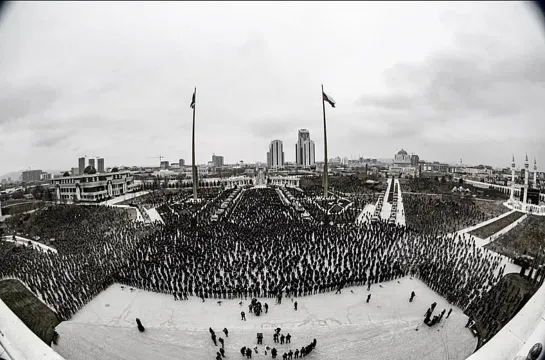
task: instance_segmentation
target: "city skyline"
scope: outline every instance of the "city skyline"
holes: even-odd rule
[[[51,169],[76,167],[73,159],[84,153],[100,153],[112,165],[152,165],[148,158],[160,154],[170,161],[191,157],[191,110],[189,104],[194,87],[200,87],[197,109],[197,163],[206,163],[214,151],[220,152],[228,163],[259,161],[272,138],[286,142],[286,162],[295,162],[291,134],[303,127],[311,131],[316,145],[316,161],[323,161],[323,144],[320,83],[337,101],[337,109],[328,115],[328,157],[342,156],[388,157],[402,147],[429,159],[456,164],[461,157],[468,163],[507,167],[512,154],[531,154],[539,159],[545,158],[541,102],[545,94],[543,24],[529,3],[225,3],[213,3],[187,3],[9,3],[1,15],[0,52],[0,85],[4,90],[0,96],[0,144],[0,174],[29,168]],[[357,42],[345,34],[357,34]]]

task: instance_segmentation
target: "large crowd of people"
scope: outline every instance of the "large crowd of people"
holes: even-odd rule
[[[459,198],[452,196],[431,196],[420,194],[405,194],[403,197],[403,203],[406,220],[412,230],[422,233],[437,235],[455,232],[474,225],[486,220],[486,214],[479,209],[472,198]]]
[[[281,294],[298,297],[338,290],[353,285],[369,286],[409,275],[417,277],[454,305],[467,309],[476,304],[501,278],[503,273],[498,256],[475,246],[471,239],[451,236],[452,228],[478,219],[478,215],[470,205],[455,204],[448,201],[416,197],[405,201],[405,210],[410,227],[392,226],[384,222],[357,224],[353,221],[339,221],[333,225],[305,219],[293,207],[283,204],[275,188],[245,188],[237,201],[220,221],[212,222],[210,216],[233,190],[215,191],[207,194],[207,201],[199,203],[187,202],[189,193],[166,196],[161,200],[153,199],[165,223],[145,226],[123,215],[118,209],[102,206],[61,205],[31,215],[29,236],[55,240],[51,243],[59,253],[37,251],[24,247],[6,253],[0,264],[0,277],[18,278],[66,321],[95,296],[114,282],[142,289],[169,294],[181,299],[191,296],[221,299],[244,297],[275,297]],[[359,208],[372,198],[360,198]]]

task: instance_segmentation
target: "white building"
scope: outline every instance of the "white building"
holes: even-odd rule
[[[302,167],[304,168],[308,168],[315,165],[315,145],[314,141],[310,140],[306,140],[303,144],[303,158]]]
[[[284,159],[283,144],[281,140],[273,140],[269,146],[269,150],[267,153],[267,166],[270,168],[284,168]]]
[[[412,166],[411,159],[411,155],[408,154],[405,150],[401,149],[394,157],[394,167],[410,167]]]
[[[129,171],[116,171],[109,173],[98,173],[94,167],[88,166],[82,175],[70,176],[65,176],[50,180],[50,184],[54,187],[57,200],[64,200],[90,202],[95,202],[105,200],[109,198],[125,194],[132,191],[136,190],[137,186],[134,183],[134,179]]]
[[[298,140],[295,145],[296,155],[296,167],[308,168],[315,165],[315,146],[314,141],[310,140],[310,132],[306,129],[300,129],[298,133]]]

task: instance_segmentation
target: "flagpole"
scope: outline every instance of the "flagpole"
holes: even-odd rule
[[[197,170],[195,158],[195,123],[196,101],[196,88],[195,86],[194,95],[195,99],[195,103],[193,105],[193,114],[192,135],[192,167],[193,187],[193,197],[196,202],[197,200]]]
[[[328,166],[327,143],[327,134],[326,121],[325,104],[324,95],[323,84],[321,85],[322,89],[322,99],[323,115],[324,137],[324,170],[323,168],[324,174],[323,182],[324,190],[324,200],[327,199],[328,195]]]

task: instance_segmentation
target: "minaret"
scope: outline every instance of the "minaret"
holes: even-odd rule
[[[528,157],[526,153],[525,164],[524,163],[525,171],[524,189],[523,204],[523,209],[524,213],[526,210],[527,202],[528,188],[529,172],[529,168]]]
[[[533,171],[534,169],[533,176],[533,187],[534,189],[537,188],[537,162],[535,158],[534,159],[534,164]]]
[[[515,163],[514,154],[512,158],[511,171],[511,200],[514,200],[515,182]]]

